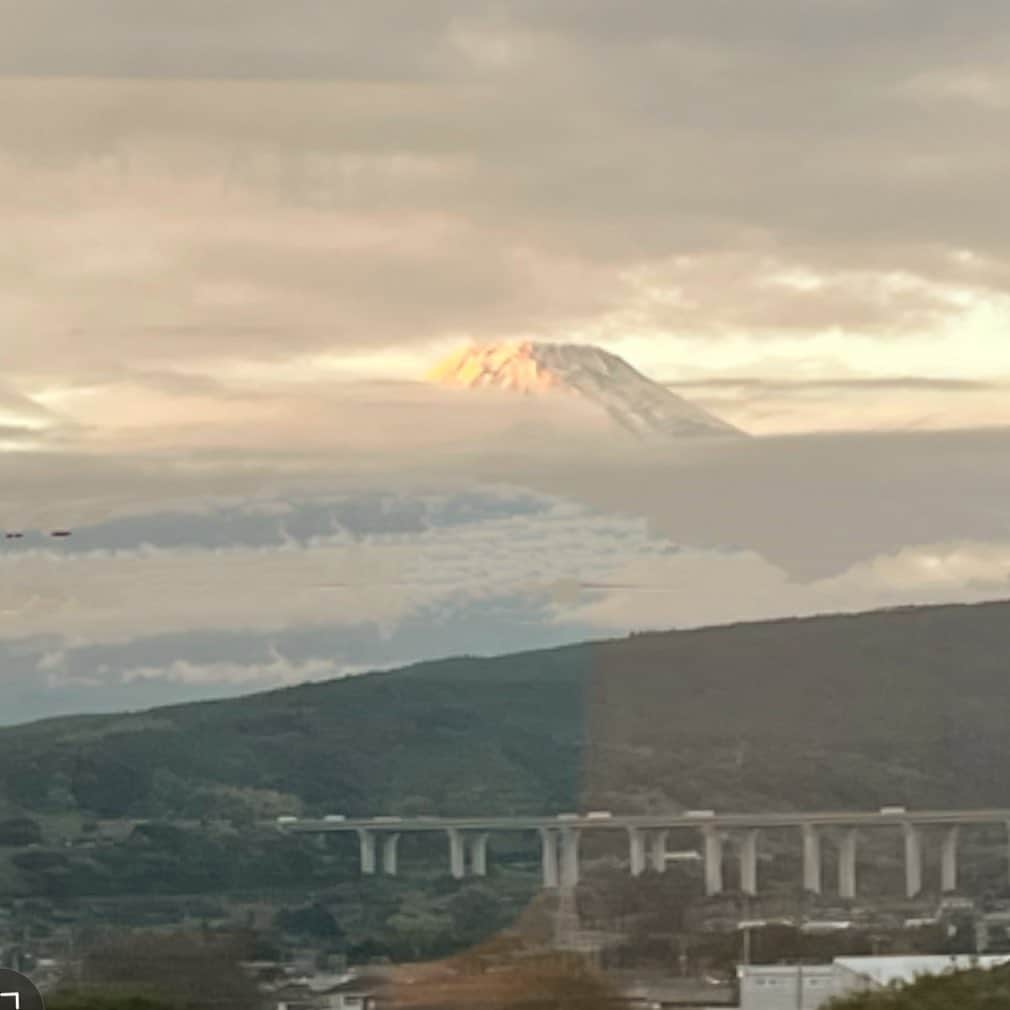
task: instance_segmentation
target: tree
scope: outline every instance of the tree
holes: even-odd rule
[[[443,939],[449,931],[449,921],[447,917],[433,912],[423,907],[404,905],[386,920],[386,929],[390,935],[391,946],[398,960],[416,960],[423,957],[429,957],[444,946]]]
[[[275,927],[284,932],[297,935],[314,937],[334,942],[343,939],[344,935],[335,918],[325,906],[319,903],[313,904],[293,909],[281,909],[274,918]]]
[[[448,904],[454,931],[459,939],[466,943],[473,943],[495,932],[502,924],[502,903],[499,896],[485,886],[473,885],[452,896]]]
[[[373,937],[367,937],[361,941],[352,945],[348,948],[347,953],[349,963],[359,965],[390,957],[390,948],[387,943]]]
[[[75,800],[79,807],[105,817],[120,817],[125,815],[147,795],[152,777],[150,769],[114,753],[93,753],[79,758],[73,774],[71,789]]]
[[[0,846],[23,846],[42,843],[43,835],[40,825],[35,820],[25,817],[20,817],[0,821]]]

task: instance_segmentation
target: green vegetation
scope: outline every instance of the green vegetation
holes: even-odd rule
[[[578,668],[563,669],[541,681],[539,664],[527,671],[522,661],[485,676],[484,660],[453,660],[403,671],[288,689],[222,703],[182,706],[160,710],[157,719],[134,715],[53,720],[0,731],[0,802],[22,811],[77,810],[96,817],[221,818],[240,821],[308,810],[369,814],[410,810],[429,813],[550,809],[569,801],[577,789],[583,725]]]
[[[996,969],[991,971],[977,970],[923,978],[910,985],[844,998],[831,1003],[831,1010],[1006,1010],[1010,1005],[1010,970]]]
[[[19,817],[0,821],[0,847],[15,847],[26,846],[43,842],[43,832],[38,822],[26,817]]]
[[[175,706],[144,714],[56,719],[0,731],[0,800],[14,813],[76,813],[92,817],[221,818],[240,821],[292,812],[487,814],[558,811],[584,800],[632,810],[662,801],[742,809],[772,806],[844,807],[899,802],[920,806],[1002,803],[1004,774],[1010,758],[1007,635],[1010,604],[915,609],[657,634],[489,659],[463,658],[427,663],[392,672],[308,685],[223,702]]]
[[[326,941],[332,944],[342,943],[344,935],[335,918],[326,906],[317,902],[306,906],[292,909],[281,909],[274,918],[275,925],[278,930],[291,935]]]
[[[699,806],[721,809],[870,808],[889,802],[916,807],[1003,805],[1010,757],[1007,632],[1010,604],[914,609],[657,634],[488,659],[456,658],[378,674],[290,688],[227,701],[169,707],[147,713],[55,719],[0,731],[0,889],[52,899],[310,889],[314,892],[355,880],[358,859],[353,837],[323,845],[283,836],[269,825],[278,814],[472,814],[547,813],[592,807],[624,812]],[[400,847],[406,875],[446,871],[445,840],[404,837]],[[535,878],[536,840],[519,844],[495,840],[495,871],[514,863]],[[397,911],[402,936],[416,936],[420,912]]]

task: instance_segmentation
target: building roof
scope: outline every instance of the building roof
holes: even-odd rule
[[[359,995],[364,996],[373,995],[380,986],[360,979],[351,979],[346,981],[330,984],[309,984],[312,991],[317,993],[326,994],[342,993],[348,995]]]
[[[288,978],[279,981],[271,988],[273,992],[312,994],[318,995],[335,993],[354,994],[364,996],[373,995],[377,989],[381,987],[381,981],[373,977],[358,976],[351,973],[331,974],[319,973],[319,974]]]
[[[746,977],[750,978],[792,976],[797,974],[800,966],[796,963],[776,963],[772,964],[747,965],[741,964],[737,966],[737,974],[740,979]],[[835,969],[834,965],[830,963],[806,963],[802,965],[804,975],[808,977],[823,977],[832,975]]]

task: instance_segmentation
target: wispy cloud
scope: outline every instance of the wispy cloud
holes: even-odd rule
[[[670,381],[665,383],[671,389],[684,391],[718,389],[742,389],[753,395],[790,393],[810,390],[828,392],[845,392],[853,390],[893,391],[914,390],[968,392],[1010,389],[1010,379],[1003,381],[906,375],[873,377],[856,377],[840,376],[828,378],[776,377],[745,376],[737,377],[709,377],[691,380]]]
[[[283,685],[348,675],[356,671],[344,669],[330,661],[323,659],[294,662],[276,653],[268,662],[245,664],[225,661],[201,664],[178,659],[163,667],[133,667],[122,672],[122,680],[126,683],[156,679],[174,682],[184,685],[245,686]]]
[[[919,544],[857,564],[833,577],[802,582],[789,579],[786,573],[752,551],[720,554],[685,552],[662,559],[637,560],[615,572],[612,583],[584,588],[584,601],[565,617],[615,631],[692,627],[804,615],[861,611],[905,605],[979,601],[1010,596],[1010,543],[969,543]]]

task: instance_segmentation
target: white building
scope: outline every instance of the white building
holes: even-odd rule
[[[740,1010],[815,1010],[823,1005],[836,994],[834,966],[830,964],[800,966],[787,964],[775,965],[742,965],[737,968],[740,987]]]
[[[829,964],[800,966],[793,964],[767,965],[742,965],[738,967],[740,990],[740,1010],[818,1010],[835,997],[859,992],[885,988],[896,982],[909,983],[922,976],[979,967],[987,969],[1010,962],[1010,955],[988,956],[964,955],[932,955],[926,956],[868,957],[839,957]]]

